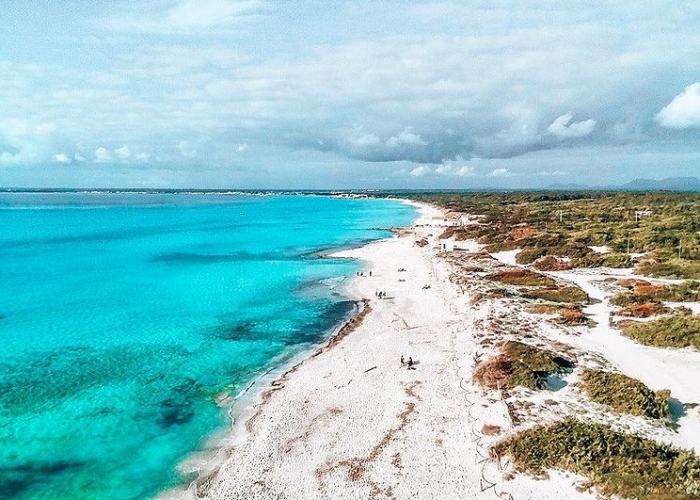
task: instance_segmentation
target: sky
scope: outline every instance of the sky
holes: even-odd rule
[[[671,0],[557,0],[478,0],[447,2],[396,0],[110,0],[3,0],[0,9],[0,187],[180,187],[261,189],[541,188],[553,185],[616,185],[638,178],[700,176],[700,3]]]

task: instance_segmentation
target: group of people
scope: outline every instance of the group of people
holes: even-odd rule
[[[400,362],[402,367],[407,366],[409,370],[410,369],[415,369],[415,364],[412,358],[412,357],[409,356],[408,361],[405,361],[403,354],[400,359]]]
[[[380,299],[385,299],[386,297],[387,296],[385,291],[375,291],[375,297],[379,298]]]
[[[359,276],[363,277],[366,276],[364,272],[365,271],[359,271],[355,274],[358,276]],[[369,271],[368,276],[371,277],[372,277],[372,271]]]

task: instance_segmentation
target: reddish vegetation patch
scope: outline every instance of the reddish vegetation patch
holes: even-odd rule
[[[533,236],[538,232],[534,228],[526,226],[520,227],[515,228],[509,232],[511,238],[516,241],[527,240]]]
[[[641,295],[652,296],[661,291],[665,289],[663,285],[653,285],[649,283],[643,282],[639,282],[634,285],[634,294]]]
[[[642,318],[646,318],[663,312],[665,309],[661,304],[648,302],[650,303],[633,304],[622,309],[619,313],[620,316]]]
[[[473,378],[483,387],[496,388],[507,387],[512,369],[512,365],[508,356],[503,354],[479,364],[474,371]]]
[[[572,268],[571,263],[560,258],[550,255],[539,258],[535,261],[533,265],[536,269],[543,271],[557,271],[568,270]]]
[[[589,321],[584,313],[576,309],[563,309],[560,315],[560,322],[567,325],[574,325],[583,324]]]
[[[639,284],[646,285],[650,285],[650,283],[644,280],[642,280],[634,278],[624,278],[626,279],[621,279],[617,280],[617,283],[621,286],[625,288],[631,289],[638,285]]]
[[[455,228],[451,226],[445,229],[443,233],[439,236],[439,239],[448,239],[453,236],[455,232]]]

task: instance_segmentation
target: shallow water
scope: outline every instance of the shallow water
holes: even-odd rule
[[[177,462],[197,447],[203,437],[224,423],[224,413],[214,404],[213,396],[224,390],[236,391],[257,375],[317,341],[352,311],[352,304],[333,288],[359,268],[357,262],[339,259],[319,259],[317,254],[387,236],[386,227],[410,224],[415,209],[394,201],[337,199],[311,196],[268,196],[53,194],[0,194],[0,494],[0,499],[134,499],[147,497],[181,480],[175,472]]]

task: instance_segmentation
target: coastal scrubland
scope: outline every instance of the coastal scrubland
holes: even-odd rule
[[[505,395],[513,430],[490,446],[492,457],[510,456],[516,471],[525,471],[542,478],[550,470],[563,470],[585,476],[588,483],[583,486],[608,496],[630,499],[682,500],[700,498],[700,458],[695,451],[669,445],[671,441],[687,447],[689,442],[670,437],[677,431],[679,415],[685,415],[698,403],[680,404],[667,389],[651,390],[664,385],[637,371],[632,377],[598,352],[583,351],[575,337],[595,327],[601,335],[613,335],[656,348],[700,348],[700,317],[693,314],[692,304],[700,301],[700,242],[700,193],[543,192],[483,193],[442,193],[410,193],[412,199],[436,204],[445,210],[444,225],[438,239],[453,241],[452,247],[476,249],[475,253],[450,256],[462,268],[479,269],[484,280],[473,287],[475,298],[472,303],[491,308],[480,345],[491,354],[474,366],[473,381],[486,391],[499,391]],[[520,311],[540,317],[525,328]],[[589,341],[596,346],[608,340],[598,336]],[[464,287],[464,281],[458,276],[452,280]]]
[[[460,239],[474,239],[485,245],[488,252],[518,249],[517,262],[521,264],[532,264],[542,269],[593,267],[636,267],[638,274],[659,277],[700,278],[700,193],[653,193],[565,191],[547,192],[476,193],[412,193],[408,196],[415,200],[437,204],[448,211],[478,215],[468,224],[447,228],[442,236]]]

